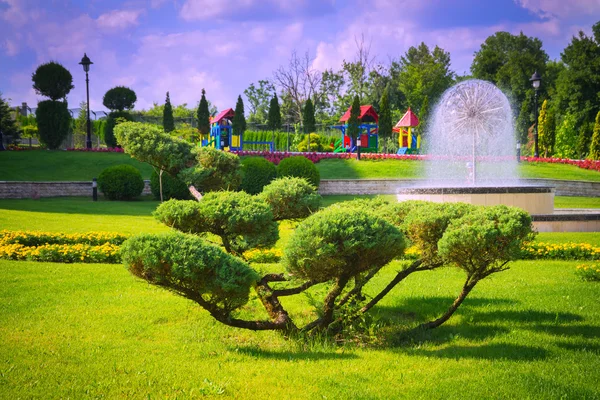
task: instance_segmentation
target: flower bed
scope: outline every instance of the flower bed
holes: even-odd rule
[[[85,148],[69,148],[65,149],[68,151],[87,152],[111,152],[122,153],[125,151],[121,148],[116,147],[114,148],[93,148],[89,149]]]
[[[575,243],[553,244],[538,242],[532,242],[526,244],[522,249],[522,259],[549,259],[572,260],[600,260],[600,247],[595,247],[586,243]]]
[[[528,162],[552,163],[573,165],[583,169],[595,170],[600,172],[600,160],[577,160],[557,158],[546,158],[538,157],[540,158],[530,157],[522,157],[521,160]]]
[[[577,276],[581,279],[585,281],[593,281],[600,282],[600,264],[583,264],[577,266],[575,272]]]
[[[9,244],[20,244],[26,246],[37,246],[45,244],[76,244],[101,245],[107,243],[118,245],[122,244],[128,237],[119,233],[103,232],[94,232],[70,234],[51,232],[27,231],[12,231],[4,230],[0,232],[0,245]]]

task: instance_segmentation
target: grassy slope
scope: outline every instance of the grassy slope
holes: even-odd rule
[[[443,312],[460,289],[463,274],[453,269],[415,274],[397,288],[375,309],[377,332],[385,341],[376,347],[337,346],[323,342],[303,344],[286,340],[274,333],[237,330],[217,323],[193,303],[133,278],[121,265],[32,263],[0,261],[0,360],[0,398],[81,398],[96,397],[123,398],[191,398],[209,396],[228,398],[445,398],[506,398],[593,398],[600,375],[600,307],[597,284],[579,282],[572,273],[577,262],[521,262],[479,284],[457,313],[446,325],[430,333],[398,341],[399,332],[385,326],[410,326]],[[76,199],[0,200],[0,227],[65,231],[110,230],[127,233],[165,230],[148,216],[157,202],[93,202]],[[400,266],[396,263],[386,268],[370,290],[381,288]],[[303,296],[287,300],[285,305],[296,314],[305,309]],[[279,247],[284,245],[292,231],[285,225]],[[561,242],[558,234],[545,234]],[[600,233],[593,233],[596,242],[600,242]]]
[[[0,152],[0,170],[2,174],[1,180],[57,181],[62,180],[90,180],[95,177],[105,168],[111,165],[126,163],[133,165],[140,169],[144,178],[150,178],[151,168],[146,164],[137,162],[125,154],[115,153],[93,153],[54,151],[42,151]],[[403,160],[324,160],[317,164],[322,179],[346,179],[391,178],[414,179],[422,176],[423,162]],[[528,178],[544,178],[600,181],[600,172],[580,169],[574,166],[557,164],[550,164],[520,163],[519,168],[521,176]]]

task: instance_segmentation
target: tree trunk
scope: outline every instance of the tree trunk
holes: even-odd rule
[[[162,175],[164,171],[163,169],[160,169],[159,176],[159,182],[160,200],[161,204],[163,201],[163,194],[162,179]]]
[[[337,279],[334,286],[327,295],[324,301],[323,314],[319,325],[326,328],[333,320],[333,315],[335,308],[335,301],[342,292],[344,288],[348,282],[350,278],[349,276],[342,276]]]
[[[460,294],[446,312],[441,316],[435,320],[425,323],[420,325],[419,328],[424,329],[433,329],[438,327],[448,320],[454,313],[458,308],[470,292],[475,286],[479,280],[470,281],[470,276],[465,283]]]

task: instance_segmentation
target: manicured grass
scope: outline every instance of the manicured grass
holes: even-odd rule
[[[600,208],[600,197],[583,197],[561,196],[555,196],[554,207],[557,208],[586,208],[590,209],[595,208]]]
[[[149,179],[153,170],[148,164],[140,162],[123,153],[92,153],[40,150],[30,151],[8,151],[0,152],[0,170],[2,174],[0,180],[13,181],[91,181],[93,177],[98,177],[101,171],[110,166],[121,164],[129,164],[139,169],[144,179]]]
[[[139,169],[146,180],[150,177],[152,170],[150,166],[130,158],[127,154],[117,153],[92,153],[57,151],[36,150],[18,152],[10,151],[0,152],[0,171],[2,171],[2,180],[49,181],[90,180],[98,175],[105,168],[112,165],[127,163],[132,165]],[[385,178],[408,179],[418,179],[423,177],[424,162],[420,161],[400,160],[330,160],[322,161],[316,164],[322,179],[377,179]],[[585,170],[569,165],[541,163],[523,163],[519,164],[518,170],[521,176],[527,178],[539,178],[594,181],[600,181],[600,174],[596,171]]]
[[[121,265],[62,264],[0,261],[0,342],[0,398],[192,398],[210,396],[241,399],[272,398],[439,398],[447,399],[478,398],[595,398],[600,377],[600,307],[597,284],[579,282],[572,273],[576,262],[517,262],[508,270],[480,283],[447,325],[426,334],[404,336],[396,327],[408,327],[443,312],[461,287],[462,274],[454,269],[415,274],[397,288],[375,309],[374,334],[382,340],[377,346],[336,345],[323,341],[305,343],[285,339],[275,333],[237,330],[217,323],[207,313],[189,301],[133,278]],[[288,309],[300,310],[302,299],[287,300]],[[390,279],[398,265],[385,268],[382,278]],[[381,288],[385,279],[378,279],[373,285]]]

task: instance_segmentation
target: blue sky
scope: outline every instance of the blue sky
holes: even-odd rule
[[[90,73],[91,108],[102,111],[102,95],[111,87],[124,84],[135,90],[138,96],[137,108],[148,108],[154,102],[162,103],[168,90],[174,104],[196,104],[204,87],[209,98],[220,109],[234,106],[236,97],[252,82],[271,77],[274,70],[287,63],[292,51],[309,54],[314,68],[322,70],[328,68],[338,69],[343,60],[353,60],[356,50],[355,39],[364,35],[378,61],[385,63],[404,54],[409,47],[424,42],[431,46],[438,45],[451,53],[453,69],[459,73],[467,73],[474,53],[488,36],[499,30],[539,37],[551,58],[559,58],[561,50],[580,29],[590,34],[592,24],[600,19],[600,0],[277,0],[0,0],[0,91],[16,105],[26,101],[32,108],[40,100],[31,87],[31,75],[38,64],[52,60],[60,62],[72,72],[75,88],[68,97],[70,108],[76,108],[85,97],[85,75],[78,64],[85,51],[94,63]]]

